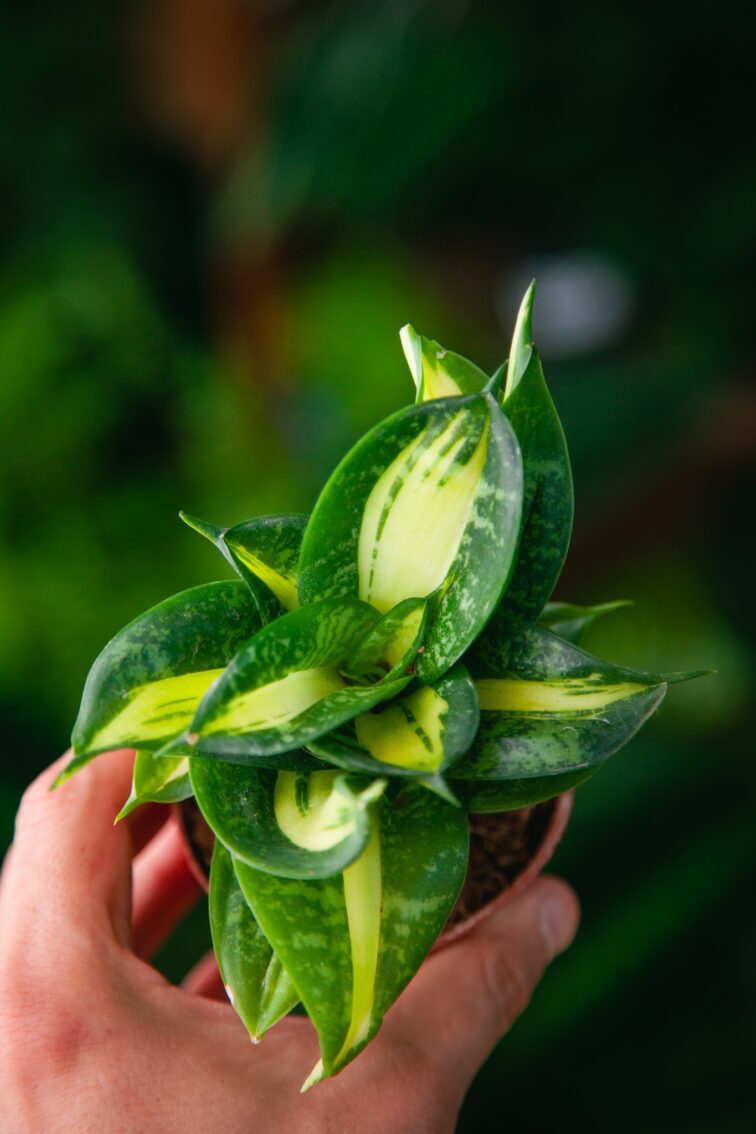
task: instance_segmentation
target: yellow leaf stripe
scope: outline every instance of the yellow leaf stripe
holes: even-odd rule
[[[299,607],[296,579],[287,577],[274,570],[271,566],[231,539],[226,544],[237,559],[252,572],[260,578],[278,598],[285,610],[290,611]]]
[[[87,748],[102,751],[125,744],[139,744],[171,738],[188,726],[202,697],[214,680],[225,671],[219,668],[166,678],[137,687],[133,690],[125,707],[93,737]]]
[[[341,771],[312,772],[308,775],[290,771],[280,771],[277,777],[274,793],[274,811],[277,823],[284,835],[297,845],[311,851],[321,852],[330,849],[353,833],[356,828],[353,804],[349,807],[343,793],[333,786]],[[300,798],[300,787],[304,793],[304,798]]]
[[[444,719],[449,707],[447,701],[430,687],[424,687],[400,701],[390,705],[378,713],[364,713],[356,718],[355,725],[358,740],[374,758],[390,764],[422,771],[436,772],[441,765],[444,757],[443,741]]]
[[[602,682],[600,674],[593,674],[584,678],[568,678],[550,681],[532,681],[516,679],[480,679],[475,682],[479,697],[481,710],[523,713],[577,713],[593,711],[643,691],[648,686],[627,682],[610,684]]]
[[[372,1021],[381,931],[382,891],[383,884],[379,822],[374,814],[371,818],[372,830],[367,847],[356,861],[343,872],[344,895],[349,933],[352,964],[352,1001],[349,1027],[341,1048],[334,1060],[331,1072],[336,1071],[348,1058],[351,1051],[366,1040],[370,1032]],[[304,1092],[322,1079],[324,1070],[322,1060],[318,1061],[300,1090]]]
[[[448,351],[438,347],[429,358],[423,346],[423,340],[409,324],[400,330],[400,341],[416,387],[423,401],[439,398],[459,395],[463,393],[459,385],[448,373],[443,361]]]
[[[384,613],[406,598],[423,597],[433,592],[444,582],[457,555],[479,487],[488,445],[488,428],[486,424],[471,458],[463,465],[458,462],[459,454],[469,441],[469,432],[463,428],[469,421],[469,415],[462,411],[451,419],[445,429],[429,442],[425,431],[413,440],[385,470],[371,491],[365,506],[358,547],[359,597]]]
[[[220,733],[230,736],[280,726],[295,718],[320,700],[346,687],[346,683],[334,668],[325,666],[293,672],[280,679],[240,695],[230,701],[222,713],[203,726],[202,735],[208,736]]]

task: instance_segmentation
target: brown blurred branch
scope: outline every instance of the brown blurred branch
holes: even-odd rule
[[[598,566],[603,572],[627,559],[630,539],[634,547],[662,546],[669,548],[688,545],[694,540],[713,510],[718,507],[727,486],[754,465],[756,454],[756,387],[739,384],[727,389],[705,407],[691,427],[657,464],[649,465],[639,474],[637,468],[608,485],[594,514],[578,518],[572,545],[560,586],[560,593],[566,593],[594,576]]]
[[[257,5],[247,0],[162,0],[146,14],[140,39],[144,78],[140,101],[150,122],[187,152],[213,193],[220,189],[243,149],[246,161],[263,163],[266,125],[266,48],[269,28]],[[258,400],[248,397],[253,385],[273,400],[286,387],[289,374],[286,327],[287,319],[279,251],[274,239],[263,247],[252,244],[214,248],[209,254],[208,287],[220,354],[232,363],[225,369],[236,388],[241,411],[251,418],[259,413]]]

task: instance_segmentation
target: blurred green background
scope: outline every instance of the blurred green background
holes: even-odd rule
[[[752,60],[737,4],[719,5],[717,15],[682,4],[584,3],[556,8],[422,0],[353,3],[163,0],[114,6],[44,1],[4,11],[0,32],[0,699],[4,728],[0,773],[0,837],[9,843],[17,800],[26,782],[65,747],[88,665],[106,640],[136,613],[174,591],[226,573],[210,548],[176,521],[179,507],[224,525],[269,510],[308,510],[331,465],[369,424],[412,399],[397,332],[405,321],[492,369],[504,357],[519,296],[532,274],[540,281],[534,326],[572,451],[578,496],[574,547],[557,596],[575,601],[636,600],[593,631],[588,646],[610,658],[660,669],[717,668],[718,675],[672,690],[661,712],[623,754],[581,790],[556,867],[575,883],[585,907],[581,937],[546,977],[529,1011],[479,1074],[463,1113],[460,1130],[552,1131],[564,1123],[594,1130],[729,1134],[753,1129],[752,1070],[756,1046],[756,858],[754,845],[752,519],[756,406],[752,380],[756,166],[751,109],[742,98]],[[178,976],[208,940],[200,908],[161,959],[166,971]]]

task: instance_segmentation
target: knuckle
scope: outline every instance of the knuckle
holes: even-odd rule
[[[522,964],[513,951],[503,947],[488,947],[480,955],[481,983],[485,997],[497,1015],[503,1015],[508,1019],[513,1019],[522,1013],[529,1003],[532,992],[531,983]]]

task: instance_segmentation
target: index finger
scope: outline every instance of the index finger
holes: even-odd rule
[[[11,908],[14,925],[23,924],[24,918],[32,917],[36,922],[52,913],[57,926],[96,926],[113,932],[124,944],[128,942],[130,921],[132,838],[125,824],[114,827],[114,818],[129,792],[133,762],[132,750],[119,750],[100,757],[52,792],[50,786],[70,758],[68,753],[46,770],[26,789],[16,819],[14,843],[3,886],[4,921]]]

